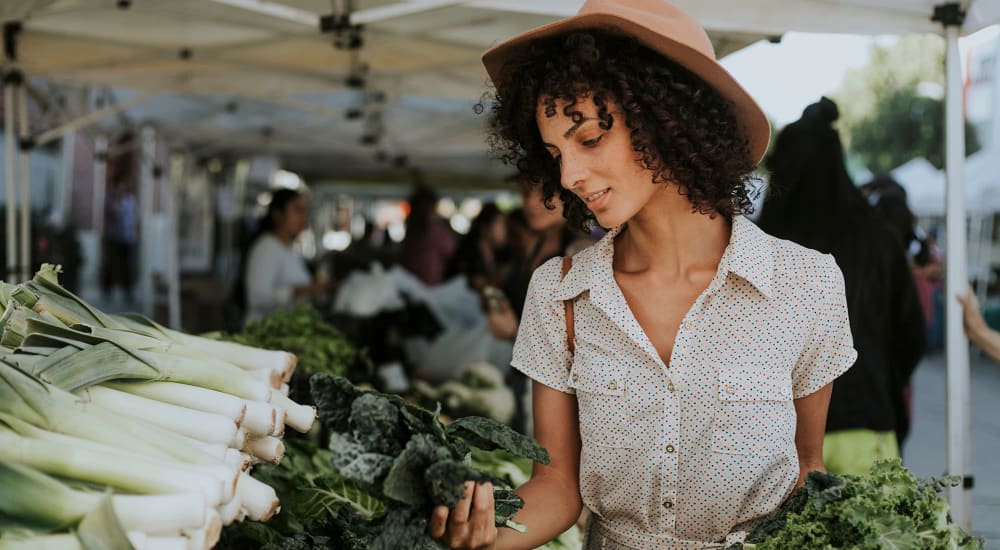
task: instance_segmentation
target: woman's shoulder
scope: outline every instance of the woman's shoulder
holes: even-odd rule
[[[769,236],[773,243],[773,251],[775,275],[781,277],[789,277],[819,287],[832,287],[843,286],[843,275],[841,270],[832,254],[821,252],[801,245],[792,241]]]
[[[530,287],[532,287],[536,293],[543,292],[554,292],[562,278],[562,270],[564,256],[556,256],[547,260],[534,270],[531,279]]]

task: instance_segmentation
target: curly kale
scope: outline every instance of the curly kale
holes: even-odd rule
[[[804,485],[776,511],[764,519],[748,537],[743,545],[744,550],[764,550],[794,548],[847,548],[870,549],[896,548],[959,549],[979,550],[983,542],[966,534],[948,519],[948,503],[937,493],[945,487],[957,484],[959,479],[918,480],[897,460],[877,462],[867,476],[840,476],[816,472],[809,472]]]

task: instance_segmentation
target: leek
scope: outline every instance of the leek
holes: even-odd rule
[[[155,400],[205,412],[218,414],[234,420],[237,425],[242,425],[248,408],[243,399],[227,393],[195,386],[170,382],[107,382],[102,385],[110,388]]]
[[[198,411],[137,396],[100,386],[93,386],[75,393],[80,396],[113,412],[125,415],[131,415],[136,418],[206,443],[215,443],[230,446],[238,436],[238,428],[233,420],[220,415]]]

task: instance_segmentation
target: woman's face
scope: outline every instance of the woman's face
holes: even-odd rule
[[[562,202],[558,196],[552,198],[554,208],[550,209],[545,206],[541,188],[532,185],[522,192],[523,208],[527,225],[530,230],[536,233],[563,226],[566,221],[562,214],[563,208]]]
[[[580,112],[584,118],[579,122],[575,122],[563,112],[568,102],[556,99],[554,116],[547,116],[546,97],[539,100],[536,112],[537,126],[546,148],[559,164],[561,185],[572,193],[592,211],[600,225],[604,227],[616,227],[628,221],[647,205],[655,193],[661,192],[668,186],[652,184],[652,172],[643,166],[639,156],[633,149],[629,130],[625,124],[625,117],[616,103],[609,101],[606,106],[614,118],[611,130],[601,128],[597,107],[590,98],[582,98],[570,110]]]
[[[287,237],[294,239],[304,230],[308,227],[308,217],[309,211],[308,200],[304,194],[300,194],[288,202],[283,209],[275,213],[276,232]]]
[[[508,232],[507,227],[506,215],[498,215],[490,222],[486,228],[485,235],[488,243],[495,248],[506,245]]]

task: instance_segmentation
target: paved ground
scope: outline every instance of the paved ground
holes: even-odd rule
[[[1000,550],[1000,366],[973,351],[971,362],[971,425],[971,468],[975,483],[972,493],[973,518],[972,525],[974,533],[986,539],[986,548]],[[914,381],[914,421],[911,433],[904,447],[904,463],[918,476],[942,475],[946,467],[945,433],[946,419],[946,377],[944,356],[939,353],[925,358],[917,368]]]

